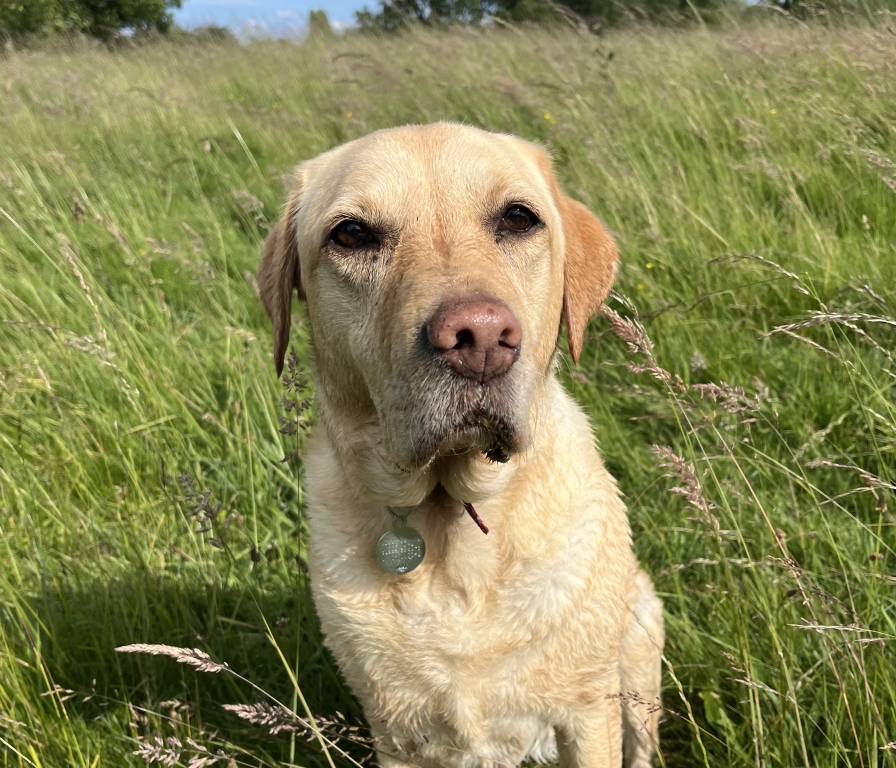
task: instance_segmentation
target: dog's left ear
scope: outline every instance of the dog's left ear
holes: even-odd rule
[[[618,262],[617,249],[613,239],[600,222],[584,205],[568,197],[556,187],[558,209],[561,215],[565,241],[565,256],[563,318],[567,327],[568,345],[573,362],[577,363],[582,349],[585,330],[589,320],[597,312],[608,295],[614,279]]]
[[[278,377],[282,372],[285,354],[289,340],[293,290],[297,291],[300,299],[304,298],[300,275],[296,227],[296,215],[299,204],[299,189],[294,194],[284,214],[266,239],[262,251],[262,256],[257,275],[260,296],[273,325],[274,335],[274,359]]]

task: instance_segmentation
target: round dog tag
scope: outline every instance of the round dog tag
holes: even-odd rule
[[[413,570],[423,561],[425,554],[425,542],[421,535],[414,529],[406,525],[402,519],[396,518],[392,524],[392,529],[388,531],[379,539],[376,550],[377,561],[384,570],[392,574],[404,574]]]

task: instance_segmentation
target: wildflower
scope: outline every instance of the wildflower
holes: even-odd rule
[[[649,269],[653,269],[654,266],[653,263],[649,262],[646,264],[646,268]]]
[[[636,285],[636,289],[639,291],[641,291],[644,289],[644,285],[641,283],[640,283]]]
[[[351,118],[353,114],[351,111],[347,111],[346,113],[345,111],[345,117],[349,119]]]
[[[775,109],[771,109],[770,112],[771,115],[775,115],[777,112],[777,110]]]

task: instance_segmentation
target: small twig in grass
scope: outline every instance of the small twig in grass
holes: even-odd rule
[[[466,511],[484,534],[489,534],[489,529],[480,517],[471,503],[466,502],[462,503]]]

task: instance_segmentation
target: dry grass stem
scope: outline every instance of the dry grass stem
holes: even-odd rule
[[[194,667],[198,671],[202,672],[217,673],[230,670],[226,663],[214,662],[209,655],[200,649],[184,648],[166,645],[146,644],[139,643],[116,647],[116,652],[123,653],[135,653],[152,655],[156,656],[160,655],[169,657],[180,663]]]

